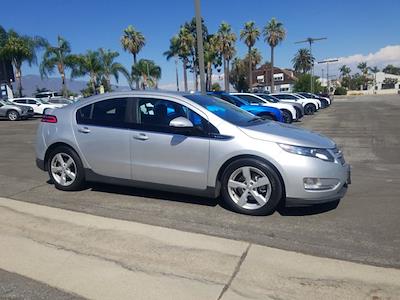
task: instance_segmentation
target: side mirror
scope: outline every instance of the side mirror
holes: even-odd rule
[[[38,103],[35,105],[39,106],[42,104]]]
[[[170,127],[179,128],[193,128],[193,124],[191,121],[184,117],[178,117],[170,121],[169,125]]]

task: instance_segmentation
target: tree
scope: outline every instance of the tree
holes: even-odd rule
[[[258,65],[260,64],[262,60],[262,56],[260,52],[257,48],[253,48],[250,53],[247,53],[244,59],[248,65],[251,59],[252,69],[253,69]]]
[[[167,60],[171,60],[169,59],[174,58],[175,60],[175,65],[176,87],[178,92],[179,90],[179,81],[178,68],[179,48],[179,37],[176,35],[170,39],[170,43],[169,50],[166,51],[162,54],[167,57],[166,58]]]
[[[375,66],[373,67],[369,67],[369,69],[374,75],[374,87],[376,88],[377,81],[376,79],[376,75],[380,70]]]
[[[15,76],[17,80],[17,88],[19,97],[23,96],[22,95],[22,66],[23,62],[28,62],[29,66],[37,63],[36,51],[40,48],[44,47],[48,42],[44,39],[38,36],[32,37],[28,36],[19,34],[13,30],[9,30],[7,33],[2,27],[0,34],[0,43],[3,45],[0,49],[0,57],[11,61],[12,65],[15,70]]]
[[[263,30],[264,39],[269,45],[271,49],[271,92],[274,92],[274,57],[274,51],[275,47],[285,39],[286,35],[286,31],[284,28],[282,23],[278,21],[274,18],[272,18],[266,25]]]
[[[367,76],[368,76],[368,71],[369,69],[366,62],[362,62],[358,64],[357,67],[361,72],[362,74],[362,84],[364,91],[367,87],[367,85],[369,80]]]
[[[151,87],[156,87],[157,89],[157,83],[158,81],[161,77],[161,67],[155,64],[155,62],[151,60],[145,59],[140,59],[138,63],[132,66],[131,79],[131,81],[135,80],[137,81],[141,81],[141,85],[143,89],[145,89],[150,86]]]
[[[348,66],[344,65],[342,65],[339,69],[339,71],[341,75],[342,78],[348,77],[350,75],[351,71],[351,70]]]
[[[398,83],[398,79],[396,78],[385,78],[382,83],[382,89],[394,89],[396,84]]]
[[[223,58],[224,72],[224,87],[226,92],[229,92],[229,64],[231,60],[235,54],[235,48],[236,34],[231,31],[231,27],[227,22],[222,22],[220,26],[216,35],[217,36],[216,41],[216,45],[218,50],[221,54]]]
[[[88,84],[90,88],[92,94],[96,94],[97,89],[100,81],[103,68],[99,51],[88,50],[85,55],[78,55],[76,61],[76,68],[72,69],[71,76],[72,78],[84,76],[88,75],[90,79]]]
[[[206,89],[211,91],[212,87],[212,73],[213,67],[218,67],[222,65],[222,61],[221,54],[218,49],[217,44],[217,39],[218,39],[216,35],[209,35],[204,45],[204,58],[206,66]]]
[[[71,50],[69,42],[61,36],[57,36],[57,46],[53,46],[49,45],[45,48],[42,61],[39,68],[42,79],[45,75],[46,77],[54,72],[56,66],[59,74],[60,74],[62,82],[62,93],[65,98],[67,96],[66,75],[65,73],[67,68],[71,69],[71,70],[75,68],[77,61],[76,55],[70,54]]]
[[[298,50],[298,51],[295,55],[292,60],[294,70],[299,73],[304,74],[310,71],[311,70],[314,63],[315,59],[312,55],[309,49],[305,48],[303,48]]]
[[[250,21],[245,23],[244,27],[241,31],[240,34],[240,39],[244,41],[244,42],[248,48],[248,68],[249,72],[248,75],[249,87],[253,86],[252,85],[252,75],[253,67],[252,58],[251,51],[252,53],[252,48],[255,44],[258,39],[259,39],[260,33],[259,29],[255,26],[255,22],[254,21]]]
[[[247,78],[248,72],[247,66],[248,66],[245,61],[237,57],[232,61],[232,69],[230,73],[229,81],[238,92],[243,92],[248,91],[249,87]]]
[[[310,77],[312,76],[311,75],[307,73],[301,75],[297,77],[297,80],[294,85],[294,92],[310,92],[310,88],[311,80],[312,77],[314,89],[315,94],[323,91],[323,89],[320,82],[316,76]]]
[[[384,73],[396,75],[400,75],[400,67],[396,67],[390,64],[388,65],[382,70]]]
[[[99,52],[99,58],[101,66],[101,74],[104,78],[105,86],[105,90],[111,92],[111,77],[113,77],[118,84],[120,72],[129,82],[130,77],[129,73],[122,64],[114,61],[115,58],[119,56],[119,52],[104,49],[100,47]]]
[[[212,84],[211,89],[213,91],[221,91],[221,87],[219,83],[216,82]]]
[[[146,41],[144,36],[141,32],[137,31],[136,30],[132,25],[130,25],[124,30],[124,34],[121,38],[121,43],[124,50],[130,52],[133,56],[134,65],[136,65],[137,61],[137,55],[145,45]],[[136,80],[136,89],[139,89],[139,80]]]

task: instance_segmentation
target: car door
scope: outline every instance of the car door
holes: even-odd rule
[[[132,99],[128,98],[109,98],[79,108],[76,112],[76,122],[74,126],[74,132],[79,149],[88,164],[90,169],[98,175],[106,176],[116,178],[131,179],[130,135],[129,124]]]
[[[42,114],[43,112],[43,107],[41,107],[42,105],[40,102],[34,99],[28,99],[26,100],[27,102],[27,106],[29,106],[33,108],[34,112],[34,113],[38,114]]]
[[[209,157],[209,151],[208,122],[204,116],[190,108],[177,102],[168,100],[152,98],[139,98],[137,101],[137,127],[131,131],[132,170],[133,178],[138,181],[190,188],[203,190],[207,188],[207,181]],[[175,129],[169,126],[169,122],[173,119],[182,116],[187,118],[193,123],[194,127],[190,129]]]

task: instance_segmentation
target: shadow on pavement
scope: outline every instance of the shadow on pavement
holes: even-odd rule
[[[333,210],[337,208],[340,202],[341,201],[336,201],[332,202],[300,207],[282,207],[278,208],[277,212],[282,216],[299,216],[312,215],[324,213]]]

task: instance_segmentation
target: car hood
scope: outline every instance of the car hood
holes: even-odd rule
[[[334,148],[336,145],[334,141],[318,133],[305,129],[296,126],[270,121],[268,121],[257,125],[246,127],[239,127],[245,134],[252,138],[262,140],[279,143],[306,147],[323,148]]]

